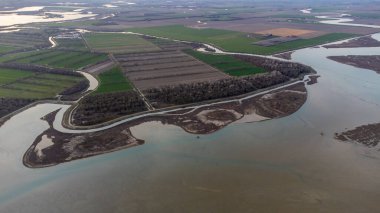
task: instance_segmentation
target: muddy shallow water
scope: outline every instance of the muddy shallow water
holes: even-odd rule
[[[36,136],[48,128],[48,124],[39,118],[52,111],[65,106],[46,104],[36,106],[17,115],[7,122],[0,129],[0,212],[219,212],[312,212],[378,212],[380,196],[380,154],[379,147],[369,148],[356,144],[334,141],[334,133],[353,128],[363,124],[380,122],[380,76],[374,72],[345,65],[326,59],[330,55],[371,55],[380,54],[380,48],[372,48],[338,49],[310,48],[296,51],[292,56],[293,60],[313,67],[321,76],[316,84],[307,86],[308,98],[304,106],[297,112],[288,117],[254,123],[235,123],[213,134],[199,136],[190,134],[175,126],[161,124],[157,122],[149,122],[131,129],[135,136],[146,141],[144,145],[116,152],[42,169],[28,169],[22,165],[22,156]]]

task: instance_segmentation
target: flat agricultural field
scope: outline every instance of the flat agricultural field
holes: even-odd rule
[[[268,55],[310,46],[317,45],[349,38],[357,36],[353,34],[339,33],[333,33],[307,39],[301,39],[294,41],[285,42],[280,44],[267,47],[253,44],[260,40],[251,34],[239,32],[214,29],[195,29],[177,25],[172,26],[167,26],[143,28],[137,28],[129,29],[130,31],[150,35],[164,37],[174,39],[206,43],[214,45],[227,51],[234,52],[250,53],[255,54]]]
[[[42,65],[56,68],[79,69],[83,67],[103,61],[107,60],[109,57],[105,54],[96,54],[88,52],[74,51],[49,50],[48,50],[44,50],[40,51],[34,51],[14,54],[8,55],[0,60],[2,62],[7,62],[26,63]]]
[[[117,33],[87,33],[84,35],[87,43],[92,50],[97,52],[116,53],[128,53],[139,52],[159,50],[159,48],[150,42],[136,35],[125,34]]]
[[[39,73],[28,71],[24,71],[13,69],[6,69],[0,68],[0,97],[5,98],[11,98],[34,99],[40,99],[53,98],[58,94],[66,89],[72,87],[80,81],[85,79],[81,77],[56,74]]]
[[[264,35],[271,34],[275,36],[285,37],[290,36],[303,36],[311,34],[317,33],[317,31],[308,30],[289,28],[277,28],[273,29],[255,32],[258,34],[262,34]]]
[[[226,30],[212,29],[201,29],[189,28],[184,26],[178,25],[172,25],[170,26],[166,26],[143,28],[139,28],[127,29],[133,32],[156,36],[163,37],[180,40],[197,42],[213,44],[226,50],[233,51],[238,51],[244,49],[251,44],[260,40],[258,37],[250,36],[246,33],[239,32]]]
[[[228,77],[226,74],[180,51],[154,51],[143,53],[123,54],[114,56],[120,63],[125,74],[132,83],[138,88],[142,90],[150,88],[171,85],[204,81],[212,81]]]
[[[100,93],[107,93],[125,91],[131,90],[134,88],[133,87],[126,77],[124,76],[120,67],[113,67],[113,68],[102,73],[98,75],[98,78],[100,82],[100,84],[95,93],[99,94]]]
[[[243,76],[266,72],[265,71],[265,69],[253,65],[249,63],[245,62],[233,57],[234,56],[222,55],[217,55],[202,53],[191,50],[186,50],[185,52],[202,61],[232,76]]]
[[[55,39],[55,40],[58,44],[58,48],[63,49],[79,50],[84,51],[88,50],[83,39]]]
[[[0,54],[1,54],[13,51],[18,49],[20,49],[14,46],[12,46],[0,44]]]
[[[49,45],[48,36],[47,38],[44,34],[37,32],[27,32],[29,33],[23,32],[16,32],[12,33],[0,33],[0,44],[5,45],[20,47],[32,47],[43,46],[47,46]]]

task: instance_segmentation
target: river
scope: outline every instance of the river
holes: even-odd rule
[[[0,128],[0,212],[189,212],[379,212],[380,188],[380,152],[375,148],[367,148],[360,145],[339,142],[333,139],[335,133],[364,124],[380,122],[380,76],[373,71],[365,70],[345,65],[326,59],[329,55],[380,55],[380,48],[325,49],[320,47],[297,50],[292,56],[293,60],[313,67],[321,76],[318,84],[307,86],[308,98],[304,106],[297,112],[287,117],[255,123],[236,123],[210,135],[197,136],[185,132],[179,127],[152,122],[132,128],[133,135],[146,141],[144,145],[116,152],[62,164],[44,169],[30,169],[23,166],[22,156],[37,135],[49,127],[47,123],[39,119],[47,113],[66,106],[53,104],[41,104],[24,111],[13,117]],[[380,39],[378,34],[373,37]]]
[[[87,13],[89,14],[82,13],[82,8],[81,10],[77,10],[66,12],[48,12],[48,13],[61,16],[62,17],[47,18],[43,15],[26,15],[19,12],[29,12],[38,11],[46,7],[43,6],[37,6],[35,7],[29,7],[21,8],[16,10],[8,11],[0,11],[0,27],[8,27],[16,25],[21,25],[34,23],[49,22],[59,22],[87,18],[95,17],[97,14],[93,14]]]

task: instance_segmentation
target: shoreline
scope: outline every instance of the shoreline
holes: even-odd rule
[[[80,132],[74,133],[61,131],[54,126],[54,122],[58,119],[57,114],[59,109],[41,118],[49,123],[49,129],[40,134],[34,141],[24,155],[23,159],[24,165],[30,168],[40,168],[52,166],[62,163],[129,148],[139,145],[143,145],[144,141],[134,137],[129,128],[139,125],[143,123],[155,121],[180,127],[187,133],[200,135],[213,133],[247,116],[247,120],[243,123],[248,123],[284,117],[294,113],[306,102],[307,98],[306,82],[301,81],[287,86],[254,96],[198,107],[190,111],[186,111],[182,114],[168,114],[168,112],[160,114],[150,114],[127,121],[117,125],[91,132]],[[183,109],[178,109],[174,111],[185,110]],[[42,150],[37,147],[44,147]]]

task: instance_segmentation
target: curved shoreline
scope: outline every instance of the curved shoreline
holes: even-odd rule
[[[276,88],[246,97],[215,103],[196,106],[190,110],[179,114],[171,114],[169,112],[184,111],[183,108],[153,113],[147,113],[140,116],[135,116],[103,127],[84,130],[70,130],[56,124],[62,124],[62,117],[64,113],[69,111],[71,108],[60,109],[43,117],[49,124],[50,128],[39,135],[26,152],[23,159],[25,166],[32,168],[39,168],[46,167],[70,161],[80,159],[111,152],[143,144],[143,141],[134,137],[129,128],[131,128],[147,122],[157,121],[163,124],[171,124],[179,127],[191,134],[209,134],[217,131],[225,127],[230,124],[245,118],[245,123],[248,123],[277,118],[285,117],[297,111],[306,101],[307,97],[306,82],[302,81],[296,81],[280,88]],[[46,140],[50,141],[48,146],[45,148]],[[37,147],[45,147],[42,149]]]

